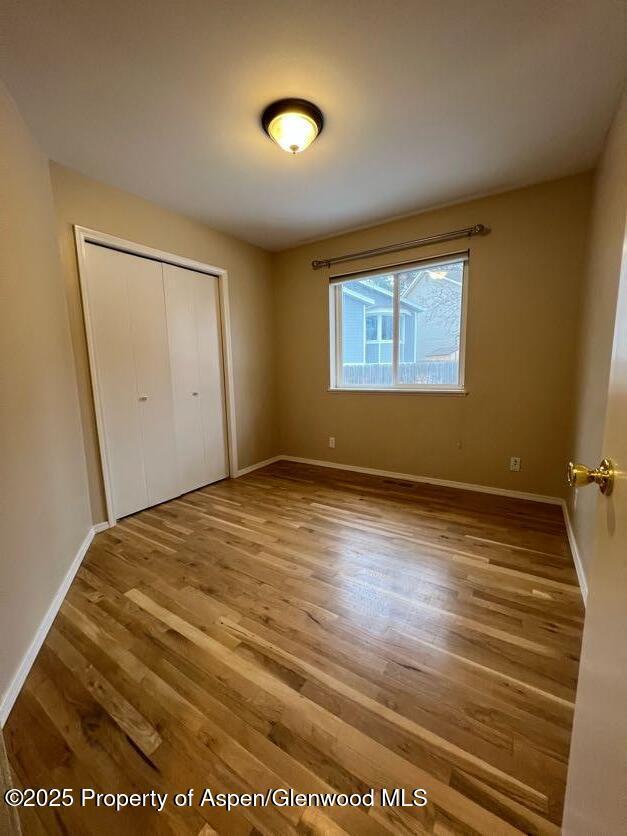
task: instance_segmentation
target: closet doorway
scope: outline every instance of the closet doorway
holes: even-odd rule
[[[109,524],[114,526],[115,520],[237,473],[235,442],[228,299],[228,277],[225,270],[189,260],[88,229],[75,227],[82,298]]]

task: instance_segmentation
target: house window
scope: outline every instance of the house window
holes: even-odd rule
[[[390,364],[392,360],[393,326],[393,315],[391,309],[379,312],[367,313],[366,318],[366,363],[385,363]]]
[[[332,279],[330,289],[332,389],[389,389],[429,391],[463,391],[464,373],[464,313],[467,284],[467,254],[458,256],[419,262],[383,272]]]
[[[393,310],[389,308],[379,311],[366,313],[366,332],[365,363],[391,364],[393,357]],[[400,323],[400,345],[404,344],[406,328],[406,315],[402,313]]]

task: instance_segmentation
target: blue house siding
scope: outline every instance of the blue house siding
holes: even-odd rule
[[[366,306],[364,302],[344,291],[342,303],[342,338],[343,364],[364,363],[364,310]]]
[[[414,362],[415,358],[416,316],[413,311],[408,315],[403,316],[405,323],[404,327],[405,331],[405,340],[401,352],[401,362]]]

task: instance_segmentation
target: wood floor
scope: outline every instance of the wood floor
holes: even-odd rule
[[[160,814],[148,808],[116,812],[94,806],[28,810],[22,819],[25,834],[125,834],[440,833],[559,833],[584,613],[559,507],[282,462],[235,481],[228,480],[130,517],[95,539],[5,727],[7,750],[19,786],[93,788],[101,792],[169,792],[169,800]],[[291,787],[300,792],[359,792],[383,787],[427,790],[426,807],[247,807],[174,807],[171,795],[192,788],[217,792],[249,792]]]

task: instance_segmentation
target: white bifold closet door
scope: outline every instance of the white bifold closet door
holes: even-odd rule
[[[180,481],[185,490],[191,490],[226,477],[229,473],[226,449],[226,428],[218,282],[216,278],[184,268],[163,263],[163,269],[171,368],[177,450]]]
[[[106,435],[106,446],[115,514],[120,517],[165,500],[179,493],[176,448],[165,306],[161,263],[89,243],[86,248],[88,263],[87,278],[92,329],[98,374],[98,385]]]
[[[87,244],[84,286],[87,292],[91,335],[90,346],[100,408],[105,457],[114,517],[122,517],[222,478],[228,475],[218,288],[217,278],[93,244]]]

